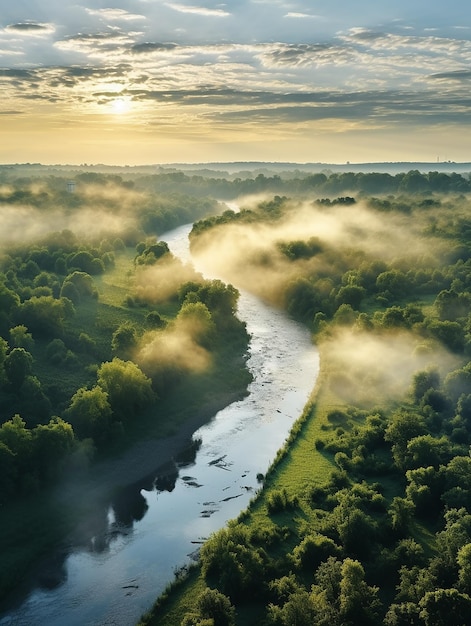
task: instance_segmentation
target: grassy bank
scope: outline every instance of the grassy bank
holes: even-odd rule
[[[112,495],[120,488],[137,481],[168,462],[189,444],[192,434],[219,410],[245,395],[251,378],[244,364],[248,339],[244,327],[228,313],[218,317],[229,326],[214,330],[207,348],[208,362],[205,368],[193,371],[171,365],[162,367],[163,382],[156,376],[152,382],[156,390],[154,401],[132,415],[125,415],[121,424],[104,439],[93,442],[90,438],[76,435],[72,452],[65,456],[59,470],[42,483],[35,473],[35,457],[27,458],[25,451],[24,474],[16,473],[21,481],[21,492],[8,491],[0,500],[0,600],[4,605],[19,598],[34,583],[44,560],[57,551],[59,561],[64,558],[72,542],[79,538],[85,538],[101,527]],[[74,316],[66,320],[58,338],[38,333],[30,342],[33,371],[42,390],[47,391],[50,408],[45,410],[44,421],[48,420],[52,411],[54,415],[65,415],[72,398],[79,388],[89,389],[96,385],[97,370],[102,362],[110,361],[114,355],[113,338],[116,329],[125,324],[131,324],[137,341],[146,342],[146,333],[153,330],[146,319],[150,312],[157,315],[155,303],[133,302],[135,249],[126,248],[116,255],[115,265],[94,279],[97,297],[84,297],[76,304]],[[0,391],[5,407],[12,397],[18,405],[7,409],[20,413],[28,423],[21,433],[28,441],[32,439],[31,430],[40,420],[35,414],[34,404],[26,405],[20,393],[5,387]],[[183,303],[174,295],[158,304],[158,314],[162,321],[162,333],[173,326]],[[51,345],[55,340],[63,354],[51,357]],[[60,571],[61,563],[56,563],[51,569],[51,581]],[[218,295],[223,299],[226,287],[218,285]],[[79,339],[85,332],[87,336],[85,348]]]
[[[263,489],[238,518],[212,537],[202,549],[202,561],[182,580],[178,579],[157,602],[153,609],[141,619],[140,626],[172,626],[200,624],[202,601],[208,589],[219,589],[235,606],[235,623],[239,626],[293,624],[296,601],[300,601],[299,624],[325,623],[316,621],[320,615],[329,611],[320,605],[325,597],[314,573],[338,565],[338,572],[331,571],[332,577],[341,576],[341,562],[358,568],[364,602],[352,624],[380,624],[389,606],[395,607],[395,585],[404,584],[398,573],[403,567],[431,576],[444,536],[443,521],[428,510],[420,512],[420,502],[404,486],[406,481],[392,461],[388,438],[392,437],[396,416],[403,410],[418,409],[409,392],[398,398],[385,395],[373,406],[360,408],[345,400],[345,395],[334,383],[340,374],[326,343],[321,345],[321,370],[311,401],[295,425],[285,446],[281,449],[265,477]],[[411,499],[404,517],[398,521],[397,508]],[[462,447],[457,447],[454,454],[462,454]],[[230,570],[232,578],[225,575]]]
[[[316,386],[311,399],[303,413],[294,425],[285,445],[278,452],[265,477],[263,488],[250,504],[246,511],[241,513],[239,520],[251,530],[260,531],[271,526],[271,522],[268,503],[275,493],[285,492],[299,501],[299,507],[294,515],[291,511],[278,515],[277,523],[288,527],[296,534],[310,523],[313,513],[305,503],[305,494],[317,486],[324,484],[336,467],[331,456],[316,451],[315,444],[329,426],[327,416],[331,409],[340,405],[339,401],[323,382],[326,378],[323,368],[323,361],[321,357],[321,368]],[[188,576],[175,580],[158,600],[152,610],[142,618],[138,626],[176,626],[181,624],[186,614],[193,610],[207,584],[199,566],[195,566],[189,571]],[[250,603],[238,613],[238,624],[255,624],[260,616],[260,607]]]

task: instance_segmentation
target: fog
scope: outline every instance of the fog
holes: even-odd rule
[[[422,238],[423,221],[409,214],[381,213],[370,209],[360,202],[352,206],[320,206],[315,204],[301,203],[290,206],[282,219],[268,223],[245,223],[239,222],[220,225],[200,235],[191,250],[204,268],[215,268],[227,280],[235,283],[275,303],[280,302],[280,291],[296,276],[318,274],[328,276],[331,265],[341,261],[341,254],[349,258],[351,267],[358,266],[362,259],[390,262],[414,260],[414,266],[438,267],[443,246],[439,239]],[[308,259],[289,261],[279,248],[281,242],[302,241],[306,242],[313,237],[317,238],[323,249],[320,253]],[[244,198],[244,206],[250,208],[250,203]]]
[[[171,255],[165,255],[154,265],[136,267],[135,282],[135,294],[139,301],[151,304],[158,304],[176,296],[182,284],[189,281],[202,281],[202,277],[196,273],[192,266],[188,264],[184,265],[177,259]]]
[[[204,322],[196,314],[185,316],[179,315],[171,325],[162,330],[146,333],[141,340],[141,347],[135,356],[136,361],[147,375],[154,376],[163,371],[172,371],[201,373],[211,366],[211,353],[198,343],[205,331]]]
[[[30,243],[51,233],[67,229],[77,235],[91,239],[109,235],[116,236],[139,227],[140,214],[155,204],[155,197],[111,181],[101,184],[77,181],[74,193],[67,193],[66,180],[45,179],[16,186],[12,184],[4,184],[0,186],[0,245]]]
[[[0,209],[0,245],[30,243],[46,236],[51,233],[68,229],[78,236],[83,236],[88,239],[97,238],[108,235],[118,236],[131,228],[137,228],[137,221],[132,214],[121,213],[117,214],[96,206],[89,206],[67,212],[59,208],[42,211],[30,206],[2,205]]]
[[[330,382],[332,391],[345,402],[367,407],[386,401],[401,400],[409,390],[414,373],[434,367],[442,376],[459,365],[459,358],[449,353],[443,348],[425,343],[411,332],[401,331],[390,331],[376,334],[372,332],[356,332],[351,329],[342,328],[337,330],[329,339],[322,343],[322,354],[328,367],[337,372]]]

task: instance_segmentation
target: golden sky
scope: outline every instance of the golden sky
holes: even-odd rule
[[[254,0],[166,2],[159,0],[79,0],[75,2],[30,0],[6,4],[0,14],[0,163],[101,163],[123,165],[158,163],[232,161],[279,161],[332,163],[394,161],[470,161],[471,10],[460,0],[443,3],[422,0],[386,2],[338,0]]]

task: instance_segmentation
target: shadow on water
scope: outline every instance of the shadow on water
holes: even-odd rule
[[[28,578],[4,604],[0,606],[0,617],[22,604],[34,589],[49,591],[56,589],[67,582],[67,559],[73,553],[80,551],[92,554],[105,554],[110,551],[111,544],[118,539],[132,534],[135,522],[143,520],[149,507],[145,495],[141,492],[172,492],[175,487],[180,471],[193,465],[198,451],[201,445],[201,439],[192,439],[190,444],[177,455],[174,460],[158,467],[154,471],[135,482],[119,489],[100,506],[94,507],[93,512],[88,515],[86,520],[80,520],[80,528],[66,546],[62,546],[40,561]]]

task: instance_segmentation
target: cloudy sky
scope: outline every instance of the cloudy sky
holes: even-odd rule
[[[377,161],[471,161],[471,9],[467,0],[228,0],[221,2],[214,0],[0,0],[0,162],[85,163],[129,164],[224,161],[280,161],[336,163]]]

